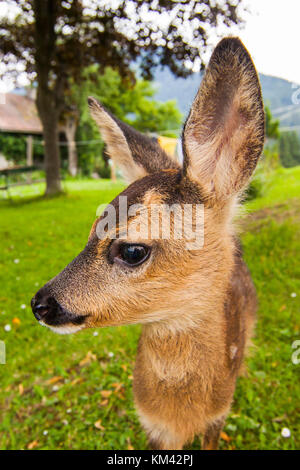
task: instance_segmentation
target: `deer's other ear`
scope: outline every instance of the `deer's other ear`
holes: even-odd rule
[[[244,189],[254,169],[263,148],[264,138],[264,112],[261,91],[258,76],[250,56],[241,41],[237,38],[225,38],[218,44],[213,53],[197,95],[191,109],[183,131],[184,171],[187,175],[200,183],[206,195],[213,200],[224,200]]]
[[[176,161],[166,154],[157,142],[137,131],[135,129],[119,120],[104,108],[95,98],[89,97],[88,101],[92,116],[98,125],[103,139],[107,146],[108,153],[114,162],[120,167],[125,178],[130,183],[149,174],[165,169],[175,169],[179,167]]]

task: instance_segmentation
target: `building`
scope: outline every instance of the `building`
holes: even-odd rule
[[[26,135],[27,137],[27,150],[26,161],[29,166],[33,165],[33,135],[42,135],[42,125],[38,115],[34,99],[28,95],[26,96],[15,93],[6,93],[0,103],[0,133],[10,133]]]

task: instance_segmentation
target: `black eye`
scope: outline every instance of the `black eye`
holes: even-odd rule
[[[117,257],[118,259],[131,266],[136,266],[142,264],[149,256],[150,252],[150,248],[146,246],[142,245],[126,244],[122,244],[119,248],[119,253]]]

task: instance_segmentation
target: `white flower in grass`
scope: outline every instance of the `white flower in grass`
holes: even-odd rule
[[[298,297],[297,296],[297,295],[294,291],[292,294],[291,292],[291,297],[294,298]]]
[[[14,263],[17,264],[21,261],[18,259],[14,259]]]
[[[43,433],[44,436],[47,436],[48,434],[48,430],[44,430]]]
[[[108,355],[108,357],[113,358],[114,357],[114,353],[113,352],[109,352]]]
[[[93,332],[93,336],[96,336],[94,337],[98,336],[99,332],[98,331],[94,331],[96,332]]]
[[[282,429],[281,433],[282,437],[287,438],[289,438],[291,436],[291,432],[290,429],[285,427],[285,428]]]
[[[55,392],[59,390],[59,386],[58,385],[54,385],[52,388],[52,392],[53,391]]]
[[[72,411],[72,409],[70,408],[66,410],[66,413],[70,414]]]
[[[4,330],[7,332],[11,331],[11,325],[10,324],[6,324],[4,327]]]
[[[24,304],[22,304],[20,308],[22,309],[26,309],[26,305]]]

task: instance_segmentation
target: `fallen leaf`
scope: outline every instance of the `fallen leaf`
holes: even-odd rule
[[[105,429],[102,425],[101,422],[103,421],[99,420],[94,423],[94,427],[100,430],[104,430]]]
[[[123,387],[123,383],[114,383],[111,385],[115,388],[114,392],[116,393]]]
[[[101,396],[103,396],[104,398],[108,398],[112,393],[112,391],[108,390],[103,390],[100,392]]]
[[[104,399],[106,400],[101,401],[100,406],[105,406],[109,403],[108,399]]]
[[[47,386],[48,385],[52,385],[64,379],[63,378],[62,376],[55,376],[51,378],[46,381]]]
[[[127,365],[126,364],[122,364],[121,367],[126,373],[127,370]]]
[[[134,448],[130,443],[127,448],[127,450],[134,450]]]
[[[79,362],[79,365],[82,366],[86,365],[97,359],[96,355],[91,352],[93,351],[88,351],[88,352],[84,358]]]
[[[285,414],[280,416],[279,416],[272,419],[273,422],[281,422],[287,419],[287,415]]]
[[[13,318],[12,322],[15,326],[19,326],[21,323],[20,319],[16,317],[14,318]]]
[[[231,440],[231,439],[223,430],[220,435],[221,439],[222,439],[227,442],[230,442]]]
[[[31,450],[38,446],[39,444],[40,443],[36,440],[33,441],[27,445],[27,449]]]
[[[18,389],[19,391],[19,395],[22,396],[24,392],[24,388],[22,383],[20,385],[19,383]]]
[[[129,376],[128,377],[129,380],[133,380],[133,376],[131,375]]]
[[[75,385],[84,381],[83,377],[77,377],[79,378],[75,378],[71,383],[71,385]]]

